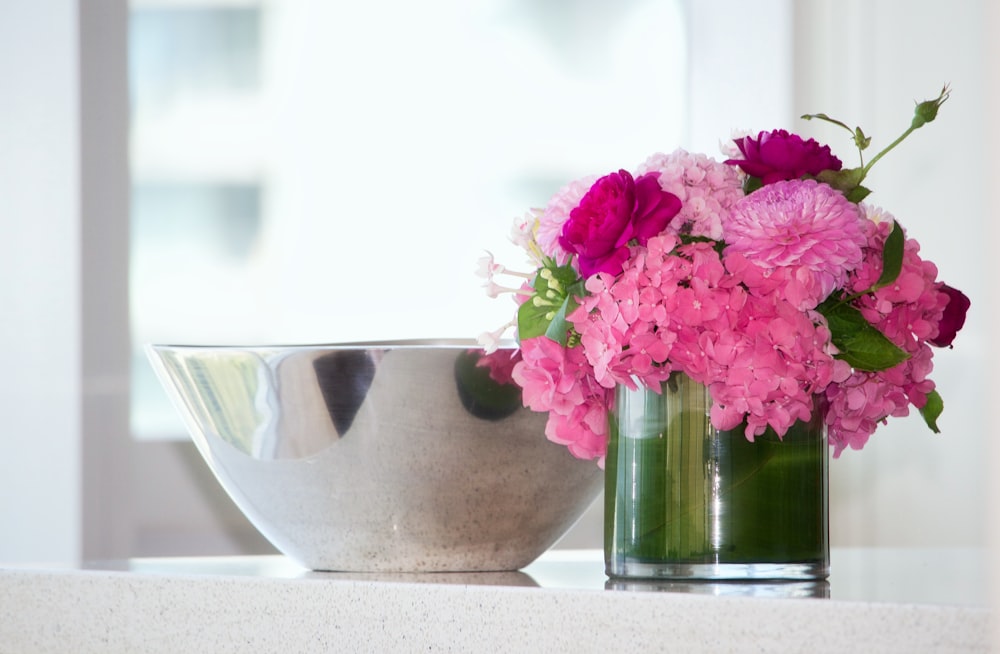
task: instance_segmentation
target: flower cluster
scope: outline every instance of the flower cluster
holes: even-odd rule
[[[821,406],[835,452],[862,447],[879,424],[917,408],[933,430],[943,405],[930,375],[933,346],[948,348],[964,321],[969,302],[963,294],[937,280],[937,267],[919,257],[919,246],[890,214],[863,202],[871,191],[861,185],[872,165],[913,130],[932,120],[948,95],[947,87],[936,99],[919,104],[911,128],[867,164],[847,170],[829,147],[780,129],[735,140],[732,158],[721,162],[682,150],[650,157],[632,172],[625,170],[573,182],[515,226],[515,241],[524,246],[536,267],[514,291],[521,300],[515,321],[521,350],[511,373],[531,410],[549,413],[546,435],[579,457],[603,459],[615,386],[660,388],[672,373],[681,372],[707,387],[712,399],[711,420],[716,429],[743,429],[749,441],[770,429],[782,437],[797,420],[806,421]],[[493,275],[508,271],[488,258],[481,269],[494,290]],[[863,159],[870,140],[859,128],[849,129]],[[844,126],[822,114],[809,116]]]

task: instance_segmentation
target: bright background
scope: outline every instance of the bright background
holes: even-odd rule
[[[133,429],[142,436],[184,433],[141,351],[148,342],[223,343],[328,342],[421,337],[474,337],[511,319],[511,301],[488,301],[473,271],[486,248],[515,268],[526,260],[506,239],[514,219],[573,179],[614,167],[635,167],[657,147],[675,147],[685,131],[686,36],[679,2],[663,1],[535,3],[506,0],[346,3],[265,0],[203,7],[177,2],[136,3],[131,17],[132,195],[130,298],[133,352]]]

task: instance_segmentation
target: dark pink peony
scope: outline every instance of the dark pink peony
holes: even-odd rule
[[[949,298],[948,304],[945,306],[943,315],[938,327],[938,336],[928,340],[929,344],[939,347],[950,347],[959,330],[964,326],[967,312],[971,305],[970,299],[958,290],[943,284],[939,290],[947,294]]]
[[[829,146],[821,145],[813,139],[803,141],[801,137],[783,130],[775,130],[770,132],[760,132],[755,140],[751,135],[734,141],[745,159],[729,159],[725,163],[738,166],[747,174],[760,179],[763,185],[785,180],[799,179],[806,175],[814,176],[825,170],[839,171],[842,167],[842,162],[832,154]]]
[[[598,179],[570,214],[558,242],[564,250],[577,256],[577,267],[584,278],[599,272],[619,275],[629,254],[628,244],[635,239],[642,246],[652,237],[662,232],[681,208],[681,203],[677,196],[662,190],[658,181],[659,173],[650,173],[635,179],[625,169]]]

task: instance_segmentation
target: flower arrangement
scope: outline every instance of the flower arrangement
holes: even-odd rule
[[[489,253],[479,264],[491,296],[512,292],[519,304],[514,321],[479,339],[490,350],[512,326],[520,344],[508,366],[529,408],[548,413],[546,436],[582,458],[604,460],[608,436],[608,416],[616,385],[658,387],[677,371],[706,386],[712,399],[711,423],[720,430],[742,428],[750,442],[770,428],[781,438],[796,421],[808,421],[821,405],[835,456],[847,448],[860,449],[879,425],[916,407],[933,431],[944,404],[931,378],[933,347],[950,347],[971,303],[965,295],[938,280],[935,264],[921,258],[918,244],[891,214],[865,201],[871,191],[862,184],[873,165],[915,130],[934,120],[950,92],[946,86],[936,99],[918,103],[909,129],[865,163],[870,136],[824,114],[803,115],[847,129],[860,156],[860,165],[847,169],[828,146],[780,129],[734,139],[723,161],[683,150],[651,156],[636,168],[570,182],[543,207],[515,222],[512,239],[526,250],[535,269],[521,274],[498,264]],[[503,287],[495,281],[500,274],[522,277],[520,285]]]

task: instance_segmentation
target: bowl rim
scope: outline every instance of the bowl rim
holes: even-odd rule
[[[187,343],[149,343],[146,348],[158,351],[183,350],[271,351],[276,350],[357,350],[386,349],[471,349],[484,350],[485,346],[475,339],[467,338],[412,338],[404,339],[371,340],[324,343],[250,344],[209,344]],[[497,349],[510,350],[519,348],[514,340],[500,341]]]

